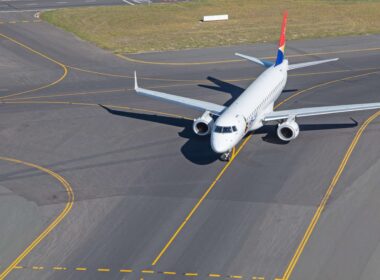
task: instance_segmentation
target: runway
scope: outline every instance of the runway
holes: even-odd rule
[[[140,86],[225,105],[243,91],[263,70],[254,64],[237,59],[233,54],[239,52],[260,57],[270,57],[275,54],[276,44],[265,44],[119,56],[99,49],[43,22],[1,24],[0,91],[0,222],[0,279],[227,279],[378,279],[380,222],[377,214],[380,210],[378,185],[380,120],[373,111],[300,119],[301,136],[286,146],[277,140],[274,126],[263,129],[246,138],[240,147],[238,155],[228,164],[219,161],[209,148],[209,139],[196,137],[191,131],[192,119],[198,116],[197,112],[138,96],[133,91],[132,74],[137,69]],[[335,57],[341,58],[338,62],[290,73],[287,86],[279,102],[279,109],[356,103],[379,102],[378,88],[380,48],[378,35],[287,42],[287,54],[292,63]],[[6,161],[4,157],[22,161]],[[54,223],[61,214],[63,220]]]

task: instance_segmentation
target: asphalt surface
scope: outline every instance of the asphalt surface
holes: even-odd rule
[[[169,3],[178,1],[182,0],[64,0],[60,1],[58,0],[54,1],[50,0],[4,0],[0,2],[0,12],[19,12],[31,10],[38,10],[53,9],[67,7],[74,7],[97,6],[103,6],[126,5],[134,5],[156,3]]]
[[[238,62],[232,54],[237,51],[260,57],[273,56],[276,44],[267,44],[127,56],[146,63],[132,62],[99,49],[42,22],[6,24],[1,25],[0,90],[0,151],[0,274],[30,245],[29,250],[7,275],[7,279],[208,279],[214,278],[261,279],[289,278],[294,279],[378,279],[380,255],[379,190],[380,119],[373,120],[363,133],[328,199],[327,204],[295,262],[291,262],[357,131],[373,112],[364,112],[300,119],[301,137],[286,145],[278,141],[272,125],[255,133],[228,167],[211,152],[208,138],[195,137],[191,130],[191,119],[199,115],[194,111],[138,96],[131,90],[133,70],[138,70],[140,86],[223,104],[237,96],[263,69],[248,62]],[[340,62],[292,72],[281,100],[294,96],[280,108],[285,108],[371,102],[379,102],[379,35],[287,42],[287,53],[292,63],[340,56]],[[48,168],[65,178],[74,192],[73,206],[43,239],[33,243],[68,206],[67,188],[52,174],[32,166],[25,166],[26,161]],[[14,158],[25,162],[17,164],[2,157]],[[201,199],[211,185],[211,190],[205,198]],[[289,264],[295,264],[287,275]]]

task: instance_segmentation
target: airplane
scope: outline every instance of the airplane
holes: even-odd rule
[[[194,133],[200,136],[205,136],[211,134],[210,140],[212,150],[216,153],[221,155],[221,160],[228,161],[233,157],[235,147],[243,138],[246,134],[258,129],[270,122],[278,122],[277,135],[283,141],[288,142],[298,137],[300,130],[296,118],[356,111],[377,109],[380,108],[380,103],[373,103],[316,107],[304,108],[278,111],[274,111],[274,104],[281,94],[287,82],[288,71],[330,62],[337,61],[339,58],[294,64],[290,64],[285,57],[285,47],[286,41],[285,36],[288,13],[284,12],[279,45],[275,62],[266,61],[246,55],[237,53],[235,55],[260,65],[266,69],[229,107],[194,99],[141,88],[138,85],[136,71],[134,76],[135,80],[135,91],[139,94],[174,103],[198,110],[204,113],[200,117],[195,119],[193,123],[193,129]]]

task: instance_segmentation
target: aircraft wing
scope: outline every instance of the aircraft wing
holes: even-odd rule
[[[263,121],[268,121],[283,120],[287,119],[291,117],[303,117],[332,114],[347,112],[367,110],[378,109],[380,108],[380,103],[368,103],[364,104],[342,105],[336,106],[332,106],[316,107],[296,109],[291,110],[277,111],[272,112],[264,116]]]
[[[135,73],[135,91],[139,94],[144,95],[160,100],[178,104],[184,106],[192,108],[201,111],[208,111],[215,115],[219,116],[226,108],[225,106],[219,105],[209,102],[199,100],[185,97],[178,96],[161,92],[145,89],[139,87],[137,82],[136,71]]]
[[[289,72],[291,70],[293,70],[303,68],[320,64],[331,62],[339,60],[339,58],[336,58],[332,59],[322,60],[309,62],[294,64],[290,64],[288,67]]]

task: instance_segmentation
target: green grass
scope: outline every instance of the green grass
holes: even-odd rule
[[[288,39],[314,38],[333,36],[380,33],[380,0],[367,1],[349,0],[329,1],[315,0],[194,0],[186,3],[107,7],[73,8],[50,11],[42,13],[42,19],[75,34],[82,39],[92,42],[100,47],[117,52],[130,52],[128,53],[194,48],[273,41],[278,39],[282,17],[282,13],[286,8],[289,12],[287,35]],[[205,15],[229,13],[230,21],[204,23],[199,20]]]

